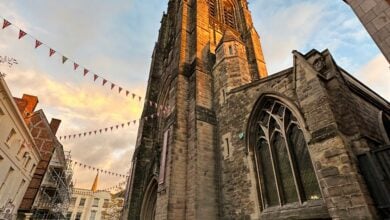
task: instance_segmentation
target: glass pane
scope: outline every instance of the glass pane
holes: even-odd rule
[[[293,155],[296,163],[297,169],[297,178],[299,178],[302,184],[304,197],[308,200],[320,199],[321,195],[320,191],[314,170],[304,137],[302,131],[298,129],[297,125],[293,125],[290,130],[289,135],[289,143],[291,146],[294,155]]]
[[[281,192],[283,196],[283,201],[284,203],[288,203],[297,202],[298,200],[294,179],[292,172],[285,142],[281,134],[277,133],[275,136],[273,143],[273,148],[275,152],[275,160],[277,164],[277,168],[281,185],[280,187],[282,192]]]
[[[263,187],[262,191],[265,202],[264,207],[265,208],[272,206],[278,205],[279,204],[279,200],[278,198],[276,185],[275,181],[275,177],[272,165],[269,149],[267,142],[263,139],[259,142],[258,149],[258,156],[261,167],[260,167],[262,175],[261,177],[263,181],[262,187]]]

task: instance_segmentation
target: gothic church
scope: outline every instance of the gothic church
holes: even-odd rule
[[[268,76],[259,36],[254,28],[247,0],[169,0],[167,13],[163,15],[158,40],[154,49],[147,91],[147,99],[158,103],[158,107],[146,105],[143,114],[144,118],[157,112],[160,117],[141,121],[129,185],[127,219],[171,219],[175,220],[194,219],[210,220],[223,219],[378,219],[389,215],[390,186],[389,182],[390,158],[389,142],[390,122],[390,103],[339,67],[328,50],[322,51],[313,50],[305,54],[296,51],[292,51],[293,67]]]

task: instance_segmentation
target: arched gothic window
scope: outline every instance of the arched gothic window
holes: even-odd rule
[[[216,16],[217,18],[217,11],[216,4],[216,0],[211,0],[207,1],[209,2],[209,12],[210,16],[215,18]]]
[[[223,6],[224,23],[230,27],[232,28],[236,28],[236,21],[234,12],[234,8],[231,2],[227,1],[224,1]]]
[[[282,206],[289,203],[302,202],[309,200],[317,200],[321,198],[321,194],[312,163],[304,136],[298,121],[290,109],[280,102],[274,99],[267,99],[262,106],[259,112],[255,112],[254,119],[252,123],[250,142],[253,146],[254,152],[254,157],[260,183],[259,184],[263,209],[274,206]]]

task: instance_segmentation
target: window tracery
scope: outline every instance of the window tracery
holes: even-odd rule
[[[309,153],[303,133],[297,119],[288,107],[282,103],[274,99],[267,99],[257,113],[253,124],[251,142],[254,146],[254,158],[259,178],[259,184],[261,193],[262,207],[264,209],[275,206],[282,206],[286,204],[311,200],[317,200],[321,198],[321,194]]]

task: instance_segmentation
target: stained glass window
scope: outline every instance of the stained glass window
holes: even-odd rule
[[[255,152],[255,161],[260,179],[260,187],[263,204],[263,208],[274,206],[282,206],[286,204],[297,202],[303,202],[309,200],[316,200],[321,198],[321,194],[306,142],[302,131],[296,118],[289,108],[279,101],[272,99],[266,99],[259,112],[255,114],[259,116],[255,119],[253,137],[250,138],[256,143]]]

